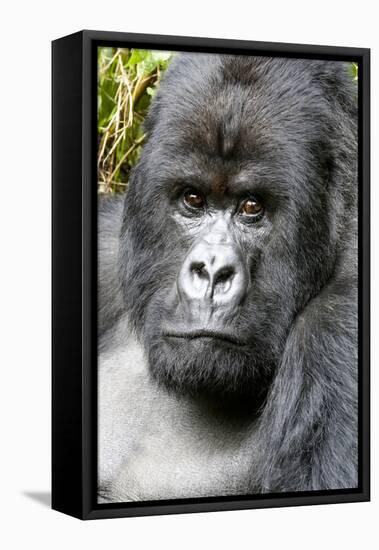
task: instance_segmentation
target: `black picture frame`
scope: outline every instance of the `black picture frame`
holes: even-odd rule
[[[246,41],[135,34],[84,30],[52,42],[52,125],[53,233],[52,390],[52,508],[81,519],[88,519],[289,506],[366,501],[370,499],[370,382],[369,378],[370,314],[370,208],[370,49],[257,42]],[[359,68],[359,400],[359,485],[358,489],[296,493],[262,494],[252,496],[209,498],[111,504],[96,504],[97,408],[97,347],[96,314],[97,286],[96,280],[97,240],[96,160],[97,138],[96,129],[97,47],[101,45],[182,51],[210,52],[355,61]]]

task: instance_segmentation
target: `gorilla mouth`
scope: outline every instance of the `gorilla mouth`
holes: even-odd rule
[[[219,340],[235,346],[241,347],[246,346],[246,342],[243,341],[232,335],[217,331],[201,330],[195,330],[197,331],[181,332],[167,332],[163,334],[164,337],[171,338],[185,339],[189,340],[204,339],[208,339]]]

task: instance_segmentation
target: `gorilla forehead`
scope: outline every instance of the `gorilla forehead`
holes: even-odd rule
[[[323,90],[312,72],[312,62],[307,60],[291,60],[272,58],[189,54],[177,56],[163,81],[148,123],[148,127],[159,123],[159,134],[168,138],[172,135],[175,140],[180,139],[191,140],[193,146],[203,151],[206,146],[212,154],[216,151],[226,157],[236,153],[235,147],[243,154],[243,144],[248,140],[248,150],[251,151],[252,141],[257,146],[276,138],[279,143],[283,141],[283,124],[287,132],[292,129],[298,135],[302,125],[309,130],[309,121],[311,117],[316,132],[318,128],[319,117],[326,104]]]
[[[184,177],[204,180],[207,173],[211,179],[208,184],[224,191],[228,185],[257,180],[262,186],[267,179],[271,189],[273,180],[279,193],[285,193],[289,183],[292,190],[298,184],[299,190],[303,187],[306,176],[314,165],[315,153],[318,159],[323,160],[318,150],[325,140],[324,115],[327,108],[325,95],[312,74],[312,62],[308,61],[250,57],[211,55],[180,55],[172,64],[156,97],[147,125],[150,136],[150,151],[157,160],[154,166],[154,177]]]

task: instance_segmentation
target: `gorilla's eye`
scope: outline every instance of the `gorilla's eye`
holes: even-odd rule
[[[205,203],[204,197],[201,194],[194,190],[187,190],[184,194],[184,200],[185,204],[191,208],[193,208],[200,209],[204,207]]]
[[[263,214],[263,206],[258,199],[254,197],[250,197],[243,202],[240,207],[239,212],[241,214],[246,218],[255,219]]]

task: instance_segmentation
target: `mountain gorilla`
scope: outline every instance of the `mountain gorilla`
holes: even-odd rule
[[[347,63],[310,60],[195,54],[175,57],[154,100],[146,125],[148,139],[125,196],[99,202],[99,502],[112,502],[248,494],[267,492],[352,488],[357,486],[357,96]]]

